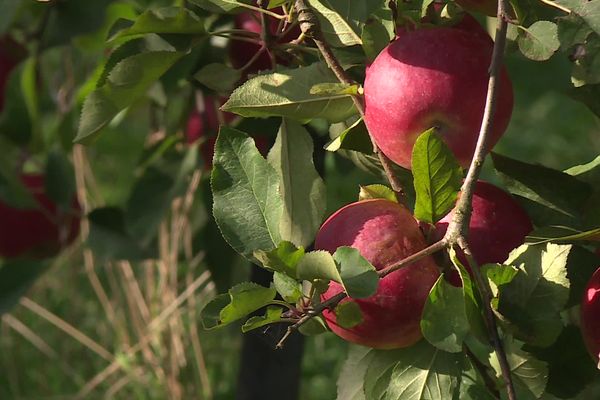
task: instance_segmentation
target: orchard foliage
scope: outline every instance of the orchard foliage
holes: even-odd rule
[[[376,154],[368,128],[378,125],[362,115],[363,83],[378,55],[393,41],[412,36],[410,32],[453,32],[452,37],[489,46],[477,60],[490,63],[493,44],[479,22],[496,9],[495,1],[431,1],[343,0],[265,1],[206,0],[166,1],[58,0],[25,5],[7,1],[0,5],[0,30],[20,43],[23,53],[7,77],[0,126],[0,201],[15,208],[36,208],[27,187],[13,175],[33,170],[46,175],[45,192],[64,211],[69,212],[76,187],[68,154],[82,144],[93,150],[104,135],[115,135],[114,125],[142,113],[152,134],[144,140],[133,186],[124,205],[85,206],[89,232],[84,244],[103,260],[142,260],[156,256],[157,232],[174,199],[184,196],[194,174],[201,173],[212,194],[208,211],[199,208],[197,220],[214,219],[217,225],[198,234],[202,249],[224,249],[216,234],[245,259],[274,273],[269,288],[248,281],[228,288],[228,279],[216,282],[222,292],[203,309],[202,322],[208,330],[236,323],[246,332],[279,323],[310,336],[332,331],[354,342],[393,349],[352,348],[338,381],[338,399],[506,399],[504,359],[518,399],[585,399],[596,394],[600,372],[584,346],[597,350],[600,334],[590,322],[583,340],[579,309],[587,284],[600,262],[594,251],[600,243],[600,157],[562,171],[492,152],[488,159],[517,210],[476,235],[498,235],[501,247],[505,237],[513,237],[511,218],[520,218],[517,237],[528,236],[479,267],[456,246],[429,254],[423,265],[437,265],[440,278],[406,282],[427,295],[410,304],[415,337],[392,346],[377,346],[377,340],[353,340],[348,332],[374,331],[380,323],[369,306],[389,281],[422,265],[414,263],[392,270],[424,245],[410,247],[380,262],[388,249],[365,234],[360,245],[344,237],[348,226],[331,233],[330,243],[312,248],[327,214],[327,188],[347,183],[328,181],[317,161],[326,152],[345,158],[372,175],[356,189],[357,205],[381,201],[408,214],[421,241],[431,244],[441,237],[435,225],[449,221],[456,203],[466,189],[462,187],[471,156],[440,126],[454,121],[427,120],[413,135],[403,168]],[[512,0],[506,4],[508,27],[506,53],[538,64],[566,58],[572,63],[571,77],[559,76],[571,87],[566,95],[581,102],[600,118],[600,0]],[[44,269],[49,261],[7,257],[0,269],[0,310],[7,310]],[[469,113],[468,153],[474,150],[487,90],[487,65],[478,65],[482,91],[436,99],[460,103],[449,105],[450,119],[466,104],[478,110]],[[446,88],[415,80],[406,85],[413,95],[404,103],[366,104],[394,115],[404,111],[424,91],[442,91]],[[418,62],[442,70],[445,57],[420,53]],[[220,254],[212,276],[228,275],[231,262]],[[383,76],[376,89],[380,95],[389,81],[389,94],[398,95],[391,76]],[[475,259],[480,259],[476,245],[493,246],[494,240],[472,237]],[[203,127],[190,138],[190,115]],[[243,18],[259,25],[261,30],[244,28]],[[100,50],[104,55],[101,63],[86,53]],[[80,50],[65,57],[61,50],[68,45]],[[491,331],[495,330],[505,354],[500,354]],[[268,155],[255,143],[269,141]],[[241,42],[254,47],[249,58]],[[395,298],[390,309],[407,305]],[[506,125],[510,112],[504,109],[501,123]],[[480,222],[475,208],[470,227]],[[515,97],[525,89],[514,85]],[[385,135],[393,128],[382,122]],[[496,22],[489,20],[493,38]],[[444,52],[443,39],[435,52]]]

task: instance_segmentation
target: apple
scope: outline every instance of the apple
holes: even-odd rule
[[[249,74],[255,74],[261,71],[273,69],[271,54],[274,55],[276,63],[283,65],[289,65],[290,58],[284,52],[276,51],[277,44],[286,43],[294,39],[300,35],[301,31],[297,25],[288,30],[287,26],[282,32],[279,19],[264,15],[269,29],[269,33],[273,36],[272,42],[273,46],[260,54],[243,72],[244,73],[243,80],[245,80]],[[239,69],[247,65],[264,44],[263,40],[257,38],[257,42],[253,43],[239,40],[231,40],[229,48],[230,59],[233,67]],[[260,16],[258,12],[245,12],[236,15],[234,18],[234,28],[243,30],[261,35],[262,29],[260,21]]]
[[[342,302],[352,301],[359,305],[363,316],[363,322],[349,329],[337,325],[335,313],[326,309],[323,315],[330,329],[339,336],[348,341],[373,348],[384,349],[407,347],[417,342],[422,336],[419,325],[424,304],[431,288],[439,276],[439,270],[432,258],[428,257],[392,273],[380,280],[376,294],[366,299],[355,299],[345,298]],[[321,227],[316,237],[315,248],[333,253],[339,246],[350,246],[359,250],[361,254],[379,270],[389,266],[425,248],[425,240],[411,212],[399,204],[384,199],[373,199],[352,203],[342,208],[329,217]],[[325,301],[343,290],[342,286],[335,282],[331,282],[328,289],[321,297]]]
[[[600,267],[594,273],[585,288],[580,309],[580,316],[581,330],[584,341],[588,350],[596,362],[599,363],[600,353]]]
[[[24,55],[24,49],[9,36],[0,37],[0,111],[2,111],[4,104],[4,94],[10,73],[13,69],[20,61]]]
[[[477,181],[474,190],[472,204],[472,214],[469,226],[469,232],[468,243],[475,259],[479,265],[490,263],[501,263],[506,260],[510,251],[524,243],[526,235],[530,233],[533,228],[531,220],[523,209],[510,194],[491,184],[483,181]],[[447,228],[453,217],[452,212],[436,223],[434,237],[441,239],[446,232]],[[461,281],[454,269],[449,276],[449,281],[458,286]],[[459,255],[464,264],[464,256]]]
[[[465,167],[470,163],[476,144],[483,115],[488,83],[488,71],[494,44],[487,34],[473,34],[463,23],[462,27],[433,27],[401,32],[396,39],[381,52],[366,71],[364,90],[366,110],[365,121],[370,133],[379,147],[392,161],[406,168],[411,168],[412,148],[417,137],[431,127],[438,127],[438,132],[453,152],[460,164]],[[495,117],[487,148],[492,148],[505,131],[511,116],[513,104],[512,85],[504,67],[501,72]]]
[[[54,256],[75,240],[79,233],[80,221],[80,207],[76,199],[73,199],[72,207],[68,212],[61,211],[53,201],[46,195],[44,187],[45,177],[41,174],[24,174],[21,178],[24,185],[30,192],[38,204],[38,208],[28,209],[18,209],[0,201],[0,257],[6,258],[27,257],[43,258]]]
[[[202,107],[201,113],[196,106],[188,117],[185,129],[185,139],[187,144],[191,144],[202,138],[206,139],[200,145],[200,150],[206,171],[211,169],[217,135],[220,125],[218,114],[220,112],[224,124],[230,124],[236,117],[233,113],[218,111],[216,102],[220,105],[225,104],[226,98],[217,98],[210,96],[203,96]],[[266,155],[270,147],[268,138],[265,136],[255,136],[256,145],[261,154]]]

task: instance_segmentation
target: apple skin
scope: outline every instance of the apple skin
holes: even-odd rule
[[[488,69],[494,44],[489,35],[474,34],[464,27],[438,27],[401,32],[397,38],[380,53],[367,70],[364,85],[366,111],[365,122],[376,143],[391,160],[406,168],[410,168],[413,145],[419,135],[426,130],[435,126],[439,128],[438,132],[453,152],[460,164],[465,168],[470,163],[476,144],[484,109],[488,82]],[[500,76],[498,99],[494,123],[489,140],[488,148],[492,148],[504,132],[509,122],[513,106],[513,96],[512,85],[504,67]]]
[[[237,69],[244,67],[260,49],[262,46],[262,41],[255,43],[237,40],[231,40],[229,48],[230,59],[233,67]],[[234,28],[256,33],[260,35],[262,30],[258,13],[250,12],[246,12],[235,15],[234,19]],[[301,31],[297,25],[284,34],[278,31],[279,25],[279,20],[269,16],[265,16],[269,29],[270,34],[275,38],[273,40],[275,44],[286,43],[294,39],[300,35]],[[245,70],[242,80],[245,80],[249,74],[255,74],[261,71],[271,70],[273,66],[271,60],[271,55],[272,49],[265,51],[250,65]],[[286,57],[278,51],[275,55],[275,62],[284,66],[289,64],[289,57]]]
[[[472,204],[473,209],[469,227],[468,243],[475,259],[479,265],[490,263],[501,263],[506,260],[510,251],[524,243],[526,235],[530,233],[533,228],[531,220],[523,209],[510,194],[491,184],[483,181],[477,181],[474,190]],[[452,212],[436,223],[434,237],[440,240],[444,235],[453,216]],[[460,286],[460,280],[454,268],[448,277],[451,283]],[[464,257],[460,253],[461,262],[465,262]]]
[[[581,332],[587,348],[596,363],[599,363],[600,351],[600,268],[598,268],[591,277],[584,291],[580,309]]]
[[[439,276],[439,271],[432,258],[428,257],[392,273],[380,280],[376,294],[366,299],[355,299],[345,298],[342,302],[353,301],[359,305],[363,315],[363,322],[352,328],[346,329],[336,324],[336,317],[333,311],[326,310],[323,315],[330,329],[339,336],[348,341],[373,348],[384,349],[407,347],[417,342],[422,336],[420,329],[421,314],[430,290]],[[373,199],[348,204],[329,217],[321,227],[316,237],[315,249],[334,253],[339,246],[350,246],[356,248],[378,271],[426,247],[425,240],[412,214],[404,207],[396,203],[381,199]],[[342,286],[335,282],[331,282],[328,289],[322,296],[322,302],[343,291]]]
[[[44,185],[45,177],[41,174],[26,174],[21,177],[23,183],[37,202],[40,208],[28,209],[20,209],[14,208],[0,201],[0,257],[7,258],[25,257],[40,258],[52,257],[75,240],[79,233],[80,225],[80,214],[81,210],[76,198],[73,199],[72,208],[67,212],[60,212],[56,205],[45,193]]]

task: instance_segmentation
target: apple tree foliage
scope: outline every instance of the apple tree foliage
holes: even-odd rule
[[[289,24],[297,24],[293,0],[264,0],[262,11],[254,2],[230,0],[149,1],[54,1],[25,6],[9,0],[0,4],[0,31],[32,35],[28,56],[9,76],[5,106],[0,117],[0,199],[23,206],[32,200],[9,172],[16,169],[23,151],[43,155],[47,175],[55,177],[47,185],[59,203],[73,194],[72,169],[67,156],[75,143],[93,148],[103,135],[118,134],[110,127],[142,109],[163,132],[141,150],[135,181],[124,205],[89,209],[90,231],[85,243],[101,260],[141,260],[155,256],[157,230],[173,199],[184,195],[192,174],[203,167],[198,143],[184,146],[181,132],[198,91],[227,98],[220,110],[238,115],[233,123],[220,126],[210,173],[210,212],[218,228],[202,232],[207,246],[224,246],[214,237],[219,234],[241,257],[274,273],[270,288],[247,282],[223,289],[203,310],[202,321],[207,330],[238,323],[244,332],[274,324],[291,325],[310,315],[298,331],[311,336],[328,331],[321,316],[310,314],[330,280],[341,284],[350,298],[366,298],[375,292],[379,278],[373,266],[353,248],[341,247],[333,254],[310,250],[316,233],[326,216],[327,187],[313,160],[316,152],[337,153],[373,175],[356,190],[356,199],[384,198],[396,202],[351,96],[361,96],[365,67],[395,37],[397,26],[420,23],[432,0],[396,1],[306,0],[318,20],[323,38],[342,67],[358,84],[341,83],[310,39],[277,45],[291,57],[284,64],[246,78],[228,63],[222,40],[241,34],[231,28],[232,16],[243,12],[262,12],[265,16],[289,14]],[[525,244],[515,249],[502,264],[487,264],[480,268],[492,291],[491,307],[496,318],[518,399],[589,399],[597,389],[600,373],[586,352],[578,330],[577,311],[585,284],[600,262],[593,252],[600,240],[600,157],[562,171],[492,152],[489,158],[505,187],[527,211],[535,226]],[[462,280],[462,287],[455,287],[442,278],[432,287],[420,320],[424,339],[408,348],[383,351],[353,346],[337,381],[338,399],[485,399],[506,398],[500,364],[486,332],[482,299],[466,268],[451,249],[450,257]],[[571,74],[569,96],[583,103],[600,118],[600,0],[511,0],[507,52],[540,64],[554,57],[570,58]],[[421,134],[413,150],[412,171],[394,167],[416,218],[425,224],[435,224],[454,208],[465,172],[433,130]],[[76,62],[87,67],[75,72],[68,102],[47,122],[55,100],[38,90],[39,75],[49,74],[40,65],[59,66],[63,60],[58,49],[67,45],[82,49]],[[5,312],[47,266],[47,261],[6,260],[0,270],[0,311]],[[344,302],[334,309],[339,324],[350,328],[362,322],[361,310]],[[311,124],[325,124],[331,136],[323,148],[314,146]],[[261,154],[253,138],[262,131],[273,139],[267,155]],[[450,0],[440,15],[450,21],[464,11]],[[102,62],[86,56],[84,50],[105,49]],[[230,267],[226,257],[221,258],[215,277]],[[29,22],[41,31],[27,32]]]

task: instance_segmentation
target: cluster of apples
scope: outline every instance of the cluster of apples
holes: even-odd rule
[[[63,210],[46,194],[44,173],[22,173],[18,173],[24,187],[31,195],[37,204],[32,208],[17,208],[0,200],[0,258],[8,259],[22,257],[44,258],[53,256],[66,246],[74,241],[79,232],[79,220],[80,208],[75,198],[69,210]],[[10,74],[20,61],[25,50],[9,36],[4,36],[0,41],[0,113],[3,109],[6,85]]]

